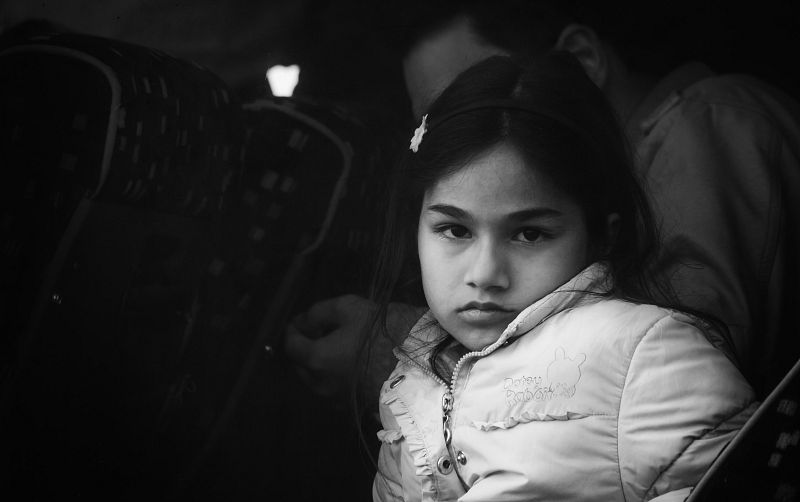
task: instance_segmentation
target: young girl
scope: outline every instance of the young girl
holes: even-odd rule
[[[627,150],[612,110],[572,56],[555,53],[523,67],[507,58],[494,57],[468,70],[440,95],[416,132],[390,202],[390,218],[379,269],[383,301],[397,290],[402,265],[415,238],[423,288],[429,309],[396,352],[399,362],[380,392],[381,446],[373,489],[374,500],[525,500],[682,500],[754,410],[753,393],[730,359],[707,340],[720,338],[710,324],[677,309],[655,306],[669,298],[647,274],[647,258],[654,250],[654,226],[645,199],[633,175]]]

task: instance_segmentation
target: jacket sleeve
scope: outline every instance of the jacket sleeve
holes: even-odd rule
[[[708,342],[704,333],[685,316],[678,314],[669,314],[656,322],[644,335],[633,351],[621,398],[618,422],[618,454],[622,484],[626,500],[646,500],[695,485],[720,452],[735,435],[755,409],[753,392],[741,374],[725,355]]]
[[[381,398],[379,408],[380,418],[383,429],[377,433],[377,438],[382,443],[378,454],[377,469],[372,488],[374,502],[404,501],[404,492],[402,480],[402,465],[403,459],[402,450],[406,441],[398,423],[388,406],[384,401],[383,397],[387,388],[387,383],[384,383],[380,392]]]
[[[381,438],[384,442],[379,451],[377,471],[373,483],[372,493],[374,502],[403,501],[403,492],[401,480],[400,463],[400,448],[399,441],[392,442],[390,437],[385,439]],[[382,434],[388,431],[381,431]]]
[[[669,492],[659,496],[650,500],[650,502],[685,502],[691,493],[691,488],[687,487],[682,489]]]

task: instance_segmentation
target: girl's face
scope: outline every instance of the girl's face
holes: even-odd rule
[[[509,323],[525,308],[563,284],[586,266],[589,260],[589,240],[584,216],[578,205],[560,191],[533,166],[527,166],[521,155],[511,146],[502,144],[471,161],[460,170],[439,180],[425,193],[419,219],[418,244],[424,291],[429,307],[444,329],[469,350],[479,350],[497,340]]]

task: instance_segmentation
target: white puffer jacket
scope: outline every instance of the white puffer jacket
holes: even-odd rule
[[[455,362],[451,382],[441,381],[422,363],[431,344],[445,335],[429,314],[425,314],[396,354],[400,361],[381,390],[380,411],[383,429],[377,434],[382,443],[373,491],[374,500],[546,501],[636,501],[687,493],[756,408],[752,390],[728,358],[708,342],[699,322],[688,316],[657,307],[601,298],[585,291],[602,292],[607,286],[603,266],[592,265],[562,287],[524,310],[495,343],[479,352],[468,353]],[[445,437],[448,429],[452,437],[448,448]]]

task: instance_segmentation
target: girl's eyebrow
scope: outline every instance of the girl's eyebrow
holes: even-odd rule
[[[552,208],[544,207],[538,207],[521,210],[511,213],[506,218],[519,221],[541,218],[552,218],[562,216],[562,212]]]
[[[450,205],[446,204],[432,204],[425,209],[428,211],[437,212],[442,214],[453,218],[464,219],[469,217],[469,214],[465,211],[455,206]]]
[[[506,218],[515,221],[523,221],[540,218],[552,218],[562,216],[562,212],[552,208],[544,207],[535,207],[513,212],[506,215]],[[425,208],[429,211],[436,212],[453,218],[464,219],[470,218],[469,213],[458,207],[446,204],[433,204]]]

